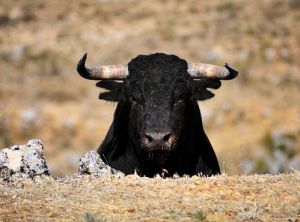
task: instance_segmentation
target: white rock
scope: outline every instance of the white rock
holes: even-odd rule
[[[17,175],[26,175],[31,178],[32,178],[38,175],[49,175],[48,167],[46,163],[43,149],[43,145],[41,141],[37,139],[29,140],[26,145],[15,145],[9,148],[5,148],[0,151],[0,176],[5,180],[9,180]]]
[[[90,151],[84,155],[80,160],[78,174],[83,175],[83,174],[87,174],[97,176],[102,176],[112,174],[119,174],[120,176],[124,176],[124,174],[114,169],[109,166],[103,161],[98,153],[94,151]]]

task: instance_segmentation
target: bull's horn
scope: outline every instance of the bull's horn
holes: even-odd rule
[[[100,66],[91,68],[87,68],[86,69],[85,64],[87,57],[87,53],[85,53],[81,59],[79,61],[77,67],[77,72],[84,78],[92,80],[103,80],[107,79],[114,80],[122,80],[126,78],[128,74],[128,69],[127,65],[116,65]]]
[[[224,66],[224,67],[217,66],[215,65],[200,63],[189,63],[188,66],[188,72],[192,78],[211,78],[229,80],[234,78],[238,75],[238,71],[235,70],[230,67],[229,66],[226,62]]]

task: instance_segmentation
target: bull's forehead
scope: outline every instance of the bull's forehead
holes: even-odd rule
[[[165,81],[173,81],[179,78],[188,79],[187,66],[187,62],[174,55],[168,55],[161,53],[155,53],[157,54],[145,55],[141,55],[135,58],[128,64],[129,74],[128,79],[131,80],[138,81],[149,80],[149,81],[161,83]]]
[[[189,77],[187,70],[187,62],[173,55],[168,55],[160,53],[144,56],[139,56],[134,59],[128,64],[129,72],[128,80],[129,80],[132,90],[140,92],[149,99],[154,100],[163,96],[165,100],[170,96],[176,87],[180,88],[184,85],[186,85],[186,82]]]

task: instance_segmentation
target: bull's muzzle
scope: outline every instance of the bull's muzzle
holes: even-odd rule
[[[175,135],[168,132],[146,132],[142,138],[141,140],[141,144],[143,148],[149,151],[153,151],[157,150],[164,151],[170,151],[173,149],[176,139]]]

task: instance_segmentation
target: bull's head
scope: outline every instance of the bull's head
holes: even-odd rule
[[[82,77],[93,80],[102,80],[96,85],[110,91],[101,93],[99,97],[105,100],[123,102],[128,108],[128,124],[127,133],[137,144],[142,149],[150,153],[169,153],[175,149],[181,138],[183,130],[186,126],[186,116],[189,115],[189,104],[194,104],[199,100],[203,100],[211,98],[215,95],[207,89],[209,88],[216,89],[221,86],[221,80],[227,80],[235,78],[238,72],[230,68],[227,64],[223,67],[208,64],[196,63],[188,63],[174,55],[156,54],[145,56],[139,56],[134,59],[127,65],[121,65],[103,66],[92,68],[85,68],[86,57],[86,53],[78,64],[77,71]]]

